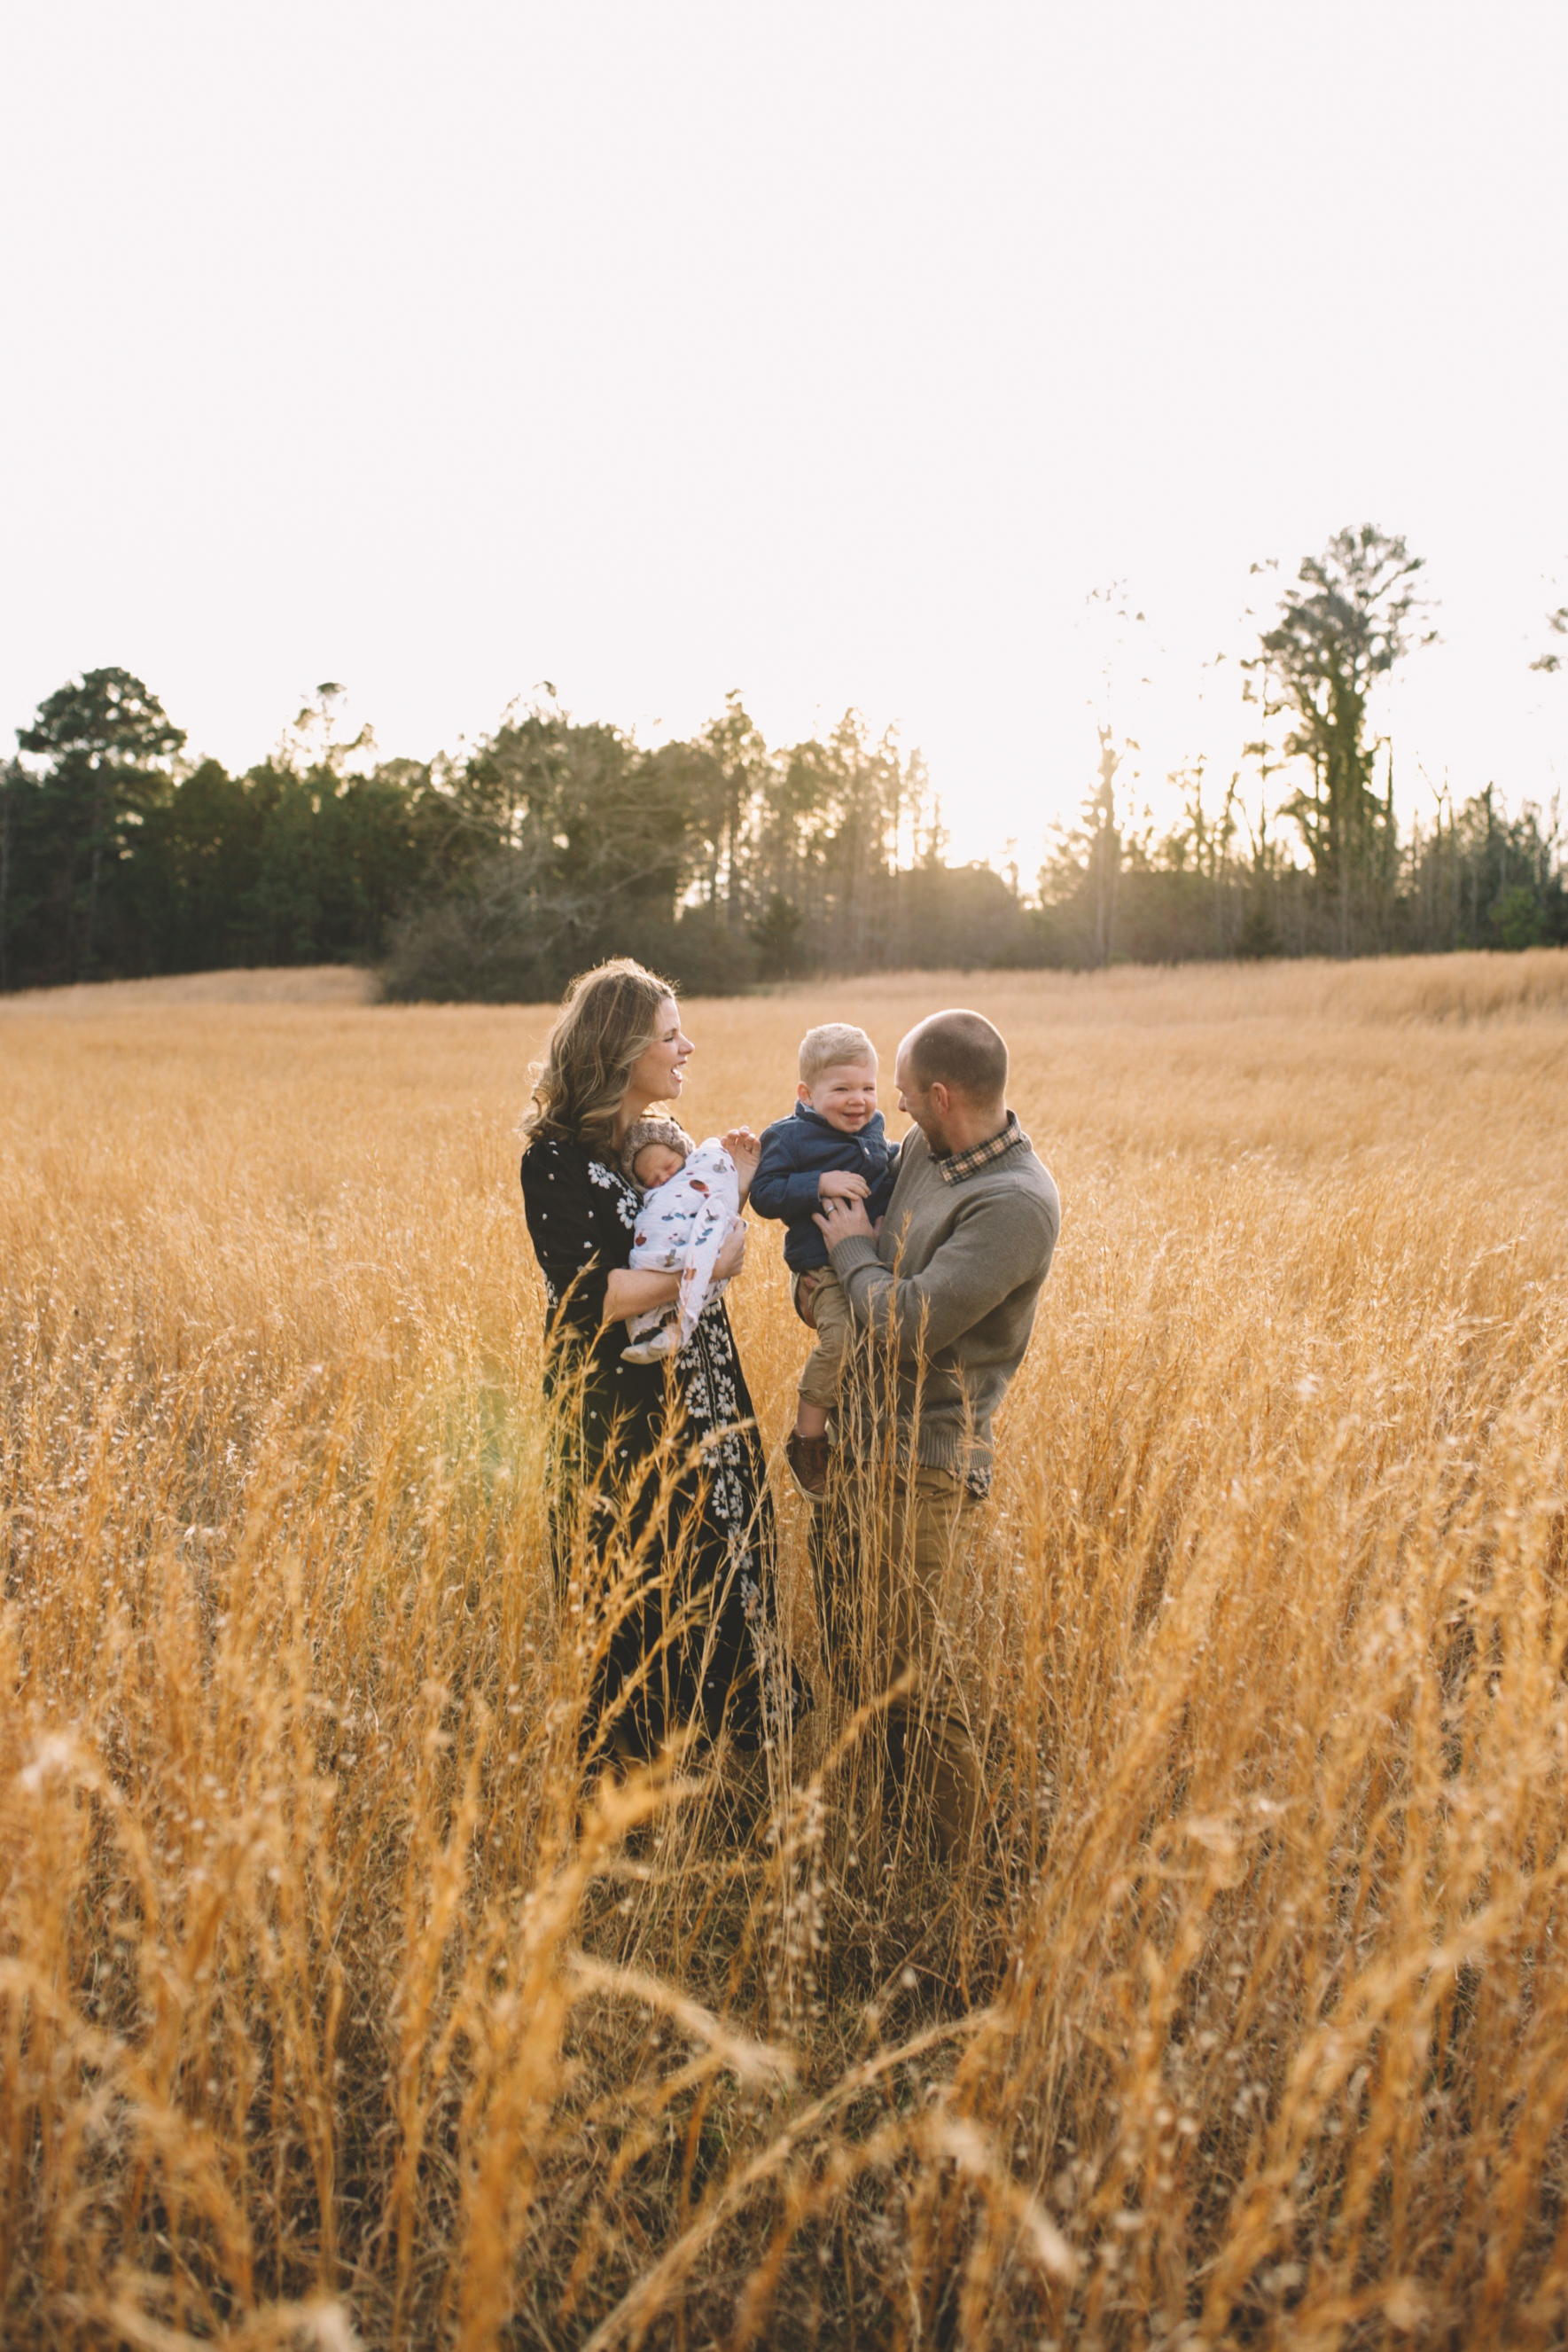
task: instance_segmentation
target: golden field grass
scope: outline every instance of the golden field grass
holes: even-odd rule
[[[1016,1104],[1062,1188],[1065,1225],[1030,1353],[1011,1394],[962,1639],[986,1759],[989,1834],[954,1884],[867,1817],[863,1745],[821,1706],[789,1757],[703,1757],[579,1812],[572,1673],[544,1560],[538,1291],[522,1223],[513,1131],[545,1011],[373,1007],[295,975],[293,997],[126,988],[0,1006],[0,2339],[10,2345],[903,2346],[1557,2345],[1568,2327],[1568,1729],[1564,1450],[1568,1429],[1568,954],[1402,963],[859,981],[687,1008],[698,1051],[682,1115],[698,1132],[786,1108],[799,1031],[825,1016],[862,1020],[888,1057],[908,1021],[945,1001],[978,1004],[1010,1037]],[[775,1227],[759,1230],[731,1305],[767,1439],[778,1450],[807,1336],[789,1318]],[[785,1611],[800,1662],[821,1682],[799,1509],[779,1481]]]

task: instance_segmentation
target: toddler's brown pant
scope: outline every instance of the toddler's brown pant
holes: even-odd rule
[[[831,1412],[837,1400],[842,1360],[852,1331],[852,1312],[843,1287],[831,1265],[814,1272],[810,1301],[818,1340],[805,1362],[797,1389],[801,1401]],[[791,1296],[798,1305],[800,1283],[806,1277],[795,1276],[791,1284]]]

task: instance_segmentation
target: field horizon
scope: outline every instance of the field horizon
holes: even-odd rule
[[[1205,1007],[1229,1017],[1257,1017],[1287,1008],[1336,1017],[1362,1000],[1378,1021],[1416,1018],[1460,1021],[1551,1013],[1568,1006],[1568,949],[1537,948],[1516,951],[1482,949],[1424,955],[1196,960],[1173,964],[1122,962],[1103,970],[911,968],[845,977],[821,975],[752,986],[739,997],[690,997],[691,1003],[771,1003],[868,991],[873,1001],[915,988],[962,983],[970,994],[1031,993],[1085,1011],[1098,1001],[1124,1012],[1141,998],[1153,1006],[1174,981],[1184,982],[1182,1019],[1194,1017],[1194,989],[1212,989]],[[203,1004],[378,1006],[389,1012],[451,1011],[551,1013],[549,1003],[462,1006],[433,1000],[386,1005],[373,966],[326,962],[319,965],[238,967],[145,978],[79,982],[0,994],[0,1016],[81,1017]],[[1371,976],[1379,976],[1369,996],[1363,993]]]
[[[1568,2324],[1568,950],[1359,961],[859,976],[692,1003],[685,1123],[700,1133],[785,1112],[803,1026],[859,1020],[890,1064],[902,1030],[944,1001],[977,1004],[1009,1038],[1013,1101],[1062,1190],[1063,1232],[1028,1359],[1009,1399],[960,1651],[987,1776],[988,1834],[950,1881],[878,1810],[863,1734],[827,1702],[798,1503],[777,1467],[808,1337],[789,1314],[777,1227],[758,1226],[730,1306],[775,1477],[786,1634],[820,1702],[793,1752],[687,1754],[622,1793],[584,1791],[572,1732],[582,1677],[547,1567],[538,1285],[520,1213],[517,1128],[551,1008],[371,1004],[352,971],[209,974],[0,999],[0,2336],[21,2346],[1551,2346]]]

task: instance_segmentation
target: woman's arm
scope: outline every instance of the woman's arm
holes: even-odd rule
[[[550,1328],[570,1328],[587,1342],[612,1318],[607,1310],[606,1289],[611,1279],[624,1280],[632,1235],[620,1211],[618,1192],[612,1182],[590,1176],[588,1158],[580,1148],[544,1139],[531,1145],[522,1160],[522,1184],[529,1234],[550,1298]]]
[[[672,1304],[679,1294],[680,1270],[671,1271],[617,1268],[611,1271],[606,1278],[601,1320],[602,1325],[621,1320]]]
[[[607,1276],[601,1322],[606,1324],[674,1303],[678,1294],[682,1270],[669,1271],[616,1268]],[[736,1223],[714,1262],[715,1281],[735,1276],[742,1268],[746,1251],[747,1228],[743,1221]]]

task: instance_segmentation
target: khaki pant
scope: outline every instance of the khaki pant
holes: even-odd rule
[[[792,1279],[791,1295],[799,1312],[800,1286],[803,1279],[814,1284],[808,1298],[818,1339],[799,1377],[798,1392],[802,1401],[831,1412],[837,1402],[843,1356],[852,1333],[852,1311],[839,1278],[830,1266]]]
[[[955,1473],[917,1467],[899,1476],[862,1517],[852,1503],[854,1475],[834,1482],[839,1491],[816,1516],[811,1547],[824,1649],[832,1678],[857,1706],[871,1703],[908,1673],[912,1687],[889,1704],[883,1721],[886,1759],[894,1784],[917,1790],[929,1799],[937,1844],[946,1860],[963,1851],[972,1836],[978,1811],[979,1775],[973,1744],[948,1654],[960,1604],[972,1497]]]

